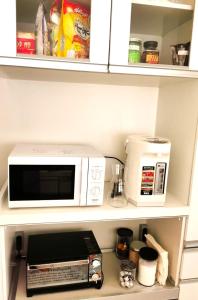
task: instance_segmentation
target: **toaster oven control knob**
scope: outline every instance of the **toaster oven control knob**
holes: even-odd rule
[[[94,273],[92,276],[92,280],[95,282],[96,282],[101,279],[100,278],[100,277],[98,273]]]
[[[95,258],[92,262],[93,269],[94,268],[96,268],[100,266],[101,264],[100,260],[96,259]]]

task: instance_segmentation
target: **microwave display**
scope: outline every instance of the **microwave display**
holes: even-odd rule
[[[27,199],[32,200],[57,200],[55,199],[63,200],[74,199],[74,193],[75,171],[75,165],[10,165],[9,168],[10,192],[10,200],[13,201],[22,201]]]

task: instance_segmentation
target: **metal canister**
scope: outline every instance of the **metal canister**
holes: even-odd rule
[[[138,265],[139,257],[139,253],[140,249],[146,246],[147,245],[143,242],[138,240],[135,240],[131,242],[130,247],[129,256],[129,260],[133,262],[137,267]]]

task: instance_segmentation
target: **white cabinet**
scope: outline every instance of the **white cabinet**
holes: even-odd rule
[[[30,67],[37,68],[66,70],[106,72],[148,75],[188,77],[198,77],[198,63],[197,52],[198,44],[197,40],[198,24],[198,1],[188,0],[181,0],[177,1],[167,0],[127,0],[123,1],[119,0],[79,0],[78,3],[87,5],[91,11],[90,42],[90,51],[88,59],[81,59],[75,60],[48,56],[26,55],[17,55],[16,50],[16,33],[20,31],[27,32],[34,32],[36,14],[39,2],[35,0],[9,0],[2,4],[2,8],[0,14],[1,37],[0,46],[0,65]],[[129,39],[130,35],[143,41],[153,40],[157,40],[160,57],[160,64],[156,65],[146,63],[138,63],[134,64],[128,63]],[[191,42],[189,66],[184,66],[172,65],[172,57],[170,45]],[[45,0],[48,17],[50,7],[54,0]],[[4,30],[7,19],[7,15],[9,15],[9,26]]]
[[[196,248],[190,248],[184,250],[182,260],[181,266],[180,279],[183,280],[195,278],[198,278],[198,274],[197,263],[196,263],[198,260],[198,249]]]
[[[185,282],[181,284],[180,285],[180,289],[179,300],[186,300],[193,299],[197,299],[198,291],[198,282],[197,280],[195,281]]]
[[[196,264],[193,264],[193,275],[188,268],[193,260],[197,261],[197,251],[185,250],[183,257],[183,265],[180,277],[180,265],[182,257],[185,219],[189,214],[188,202],[190,205],[190,214],[185,241],[198,241],[196,212],[198,207],[197,196],[197,177],[196,172],[198,166],[196,149],[194,161],[192,160],[196,142],[195,134],[197,123],[198,108],[197,99],[198,90],[196,81],[175,81],[167,80],[165,83],[159,79],[160,84],[158,101],[158,110],[156,114],[156,134],[170,138],[172,144],[170,173],[168,185],[168,193],[165,207],[143,208],[137,208],[129,204],[126,208],[118,209],[112,208],[106,202],[103,207],[30,209],[9,210],[5,203],[0,210],[0,288],[3,292],[2,300],[8,300],[9,291],[12,285],[11,272],[13,248],[16,231],[23,231],[26,237],[29,233],[34,232],[75,229],[92,229],[102,249],[114,248],[115,229],[121,225],[133,228],[137,239],[137,226],[143,222],[147,223],[152,233],[169,252],[170,263],[169,276],[174,283],[163,288],[156,286],[148,290],[137,286],[134,290],[124,292],[118,285],[116,271],[110,274],[108,254],[105,259],[106,285],[104,290],[98,291],[84,291],[83,299],[132,299],[136,300],[153,299],[177,299],[179,291],[178,284],[180,278],[185,279],[197,276]],[[0,59],[0,65],[19,66],[52,69],[124,73],[147,75],[198,77],[197,39],[198,23],[198,0],[194,6],[193,1],[143,0],[112,0],[113,8],[111,17],[111,0],[83,0],[79,2],[89,4],[91,8],[91,38],[89,59],[74,61],[47,57],[25,56],[17,56],[16,51],[16,33],[25,24],[26,28],[33,28],[34,24],[32,13],[36,9],[37,0],[8,0],[1,4],[0,19],[1,30]],[[130,34],[139,37],[143,40],[156,39],[160,45],[161,61],[160,65],[137,64],[133,65],[128,63],[128,47]],[[171,66],[170,44],[184,42],[183,37],[185,41],[191,41],[191,53],[189,67]],[[198,295],[198,282],[190,282],[188,285],[182,282],[180,292],[180,300],[189,300],[189,289],[193,289],[193,295]],[[24,270],[22,265],[17,292],[16,300],[27,300],[25,293],[25,279]],[[117,77],[107,73],[103,81],[110,79],[110,84],[123,84],[123,88],[131,84],[131,77]],[[150,80],[140,77],[135,79],[135,83],[146,88]],[[11,24],[3,31],[7,22],[6,12],[9,16]],[[57,294],[57,299],[67,299],[64,294]],[[120,130],[122,136],[128,133],[126,128]],[[43,97],[45,89],[38,85]],[[81,290],[75,299],[82,298]],[[113,99],[113,94],[107,92],[108,97]],[[74,299],[74,294],[69,294],[70,299]],[[142,107],[139,113],[140,119],[142,115]],[[72,73],[75,82],[76,73]],[[130,110],[127,118],[131,119]],[[111,23],[111,38],[110,35],[110,21]],[[110,44],[110,58],[109,55],[109,42]],[[10,144],[15,141],[10,139]],[[94,97],[94,91],[90,97]],[[44,299],[50,299],[47,295]],[[49,6],[52,1],[48,0]],[[118,105],[114,108],[119,110]]]
[[[197,31],[198,25],[197,6],[198,4],[196,0],[195,7],[193,1],[175,1],[163,0],[159,1],[141,0],[128,0],[124,1],[116,0],[112,0],[112,7],[111,39],[110,44],[110,71],[113,72],[137,74],[141,74],[160,75],[166,74],[165,70],[169,68],[170,76],[175,76],[173,71],[183,72],[185,70],[197,70],[198,60],[196,55],[197,43]],[[128,58],[129,48],[129,37],[140,39],[143,45],[145,41],[158,41],[159,59],[159,64],[144,63],[140,62],[134,63],[130,63]],[[175,44],[191,42],[191,46],[189,66],[183,66],[173,65],[172,62],[171,46]]]
[[[110,16],[111,12],[111,0],[103,0],[99,1],[95,0],[79,0],[78,3],[83,4],[90,8],[91,13],[90,14],[91,21],[90,26],[90,44],[89,59],[67,59],[48,56],[26,55],[17,55],[16,46],[16,34],[18,31],[34,33],[36,14],[38,7],[38,1],[34,0],[29,1],[25,0],[9,0],[2,3],[0,15],[1,38],[0,53],[1,58],[0,60],[0,64],[5,65],[23,66],[53,69],[60,69],[86,71],[90,71],[107,72],[107,68],[109,53]],[[48,18],[49,16],[50,5],[54,2],[51,0],[47,0],[45,2]],[[7,26],[8,22],[8,16],[9,18],[9,26]]]

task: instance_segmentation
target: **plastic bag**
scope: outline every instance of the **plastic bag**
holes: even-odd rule
[[[53,56],[57,56],[58,44],[59,29],[60,25],[61,15],[62,1],[60,0],[55,0],[50,9],[50,21],[49,25],[50,33],[50,54]]]
[[[63,0],[62,5],[62,9],[60,27],[59,31],[58,48],[57,52],[59,57],[74,58],[89,58],[90,32],[90,13],[89,9],[82,5],[67,0]]]
[[[36,54],[39,55],[49,55],[50,53],[49,48],[50,48],[49,44],[48,31],[48,27],[46,19],[46,12],[43,1],[40,1],[36,17],[35,26],[36,44]]]

